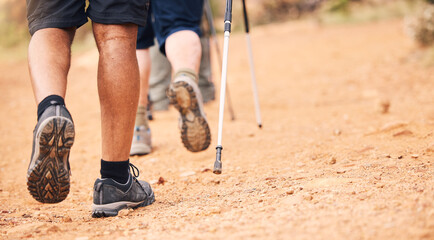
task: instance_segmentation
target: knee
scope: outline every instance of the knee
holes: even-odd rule
[[[93,30],[97,46],[100,53],[110,55],[122,53],[135,53],[136,45],[137,29],[137,25],[132,24],[114,25],[109,25],[93,23]]]

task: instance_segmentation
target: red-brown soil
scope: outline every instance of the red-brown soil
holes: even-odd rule
[[[157,198],[153,205],[133,211],[124,210],[116,218],[94,219],[90,216],[93,182],[99,175],[100,145],[100,115],[96,84],[97,50],[73,55],[66,101],[76,124],[76,139],[70,158],[72,173],[71,191],[67,199],[60,204],[44,205],[36,202],[26,190],[26,173],[32,146],[32,132],[36,119],[36,110],[25,60],[0,63],[0,239],[304,239],[434,239],[434,68],[423,63],[416,47],[404,34],[402,20],[375,23],[321,27],[309,22],[291,22],[264,26],[253,29],[252,38],[264,127],[259,131],[255,121],[246,46],[243,32],[231,34],[229,65],[229,83],[237,119],[231,122],[226,112],[223,134],[223,175],[214,175],[210,170],[213,166],[217,136],[218,101],[207,105],[206,109],[213,135],[211,148],[201,153],[189,153],[182,145],[177,127],[177,112],[172,107],[168,112],[155,112],[152,124],[154,152],[149,155],[130,159],[140,170],[140,178],[151,181]],[[219,82],[220,71],[215,71],[214,78]],[[157,183],[160,176],[165,180],[164,184]]]

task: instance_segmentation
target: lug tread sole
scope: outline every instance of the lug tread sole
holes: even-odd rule
[[[30,194],[38,201],[44,203],[57,203],[63,201],[69,193],[70,189],[70,173],[68,164],[68,161],[70,150],[74,142],[75,135],[74,126],[70,119],[63,117],[56,117],[52,119],[41,128],[41,133],[39,139],[39,155],[32,169],[29,169],[27,179],[27,184]]]
[[[172,84],[172,85],[167,91],[170,102],[180,113],[182,122],[181,131],[181,139],[185,147],[192,152],[197,152],[205,150],[208,148],[211,142],[211,134],[209,126],[206,120],[202,115],[200,109],[197,96],[192,86],[186,82],[180,81]]]

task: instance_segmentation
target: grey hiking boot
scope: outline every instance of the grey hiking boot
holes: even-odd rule
[[[181,138],[184,145],[190,152],[199,152],[207,149],[211,141],[211,134],[203,108],[203,104],[202,97],[195,79],[196,78],[195,74],[185,70],[178,72],[175,76],[174,81],[170,86],[167,92],[170,102],[180,112],[180,118]]]
[[[31,158],[27,174],[27,184],[30,194],[38,201],[44,203],[57,203],[62,201],[68,196],[70,185],[70,173],[69,158],[70,150],[73,144],[75,135],[74,126],[71,116],[65,107],[61,105],[52,105],[45,110],[34,129],[33,136],[33,146]]]
[[[130,156],[137,155],[145,155],[151,153],[152,148],[151,141],[151,130],[145,126],[135,126],[134,134],[130,152]]]
[[[119,211],[123,209],[143,207],[152,204],[155,200],[154,194],[149,183],[137,180],[138,174],[138,169],[133,164],[129,165],[137,171],[137,175],[131,175],[131,172],[127,183],[121,184],[109,178],[101,179],[97,179],[94,184],[94,189],[92,211],[92,217],[96,218],[117,216]]]

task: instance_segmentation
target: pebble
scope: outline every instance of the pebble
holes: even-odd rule
[[[165,185],[163,184],[167,181],[162,177],[160,176],[158,180],[157,184],[161,185]]]
[[[390,101],[388,100],[382,99],[384,100],[380,100],[378,103],[379,112],[383,114],[385,114],[389,112],[390,106]]]
[[[406,136],[414,135],[413,134],[413,132],[409,130],[405,129],[406,130],[400,131],[398,132],[393,134],[393,137]]]
[[[391,122],[384,125],[380,130],[381,131],[388,131],[402,127],[408,125],[408,123],[406,122],[401,121],[397,121],[395,122]]]
[[[335,157],[331,157],[331,158],[328,163],[331,165],[336,164],[336,158]]]
[[[307,194],[303,196],[303,199],[309,201],[311,201],[313,198],[313,196],[309,194]]]

